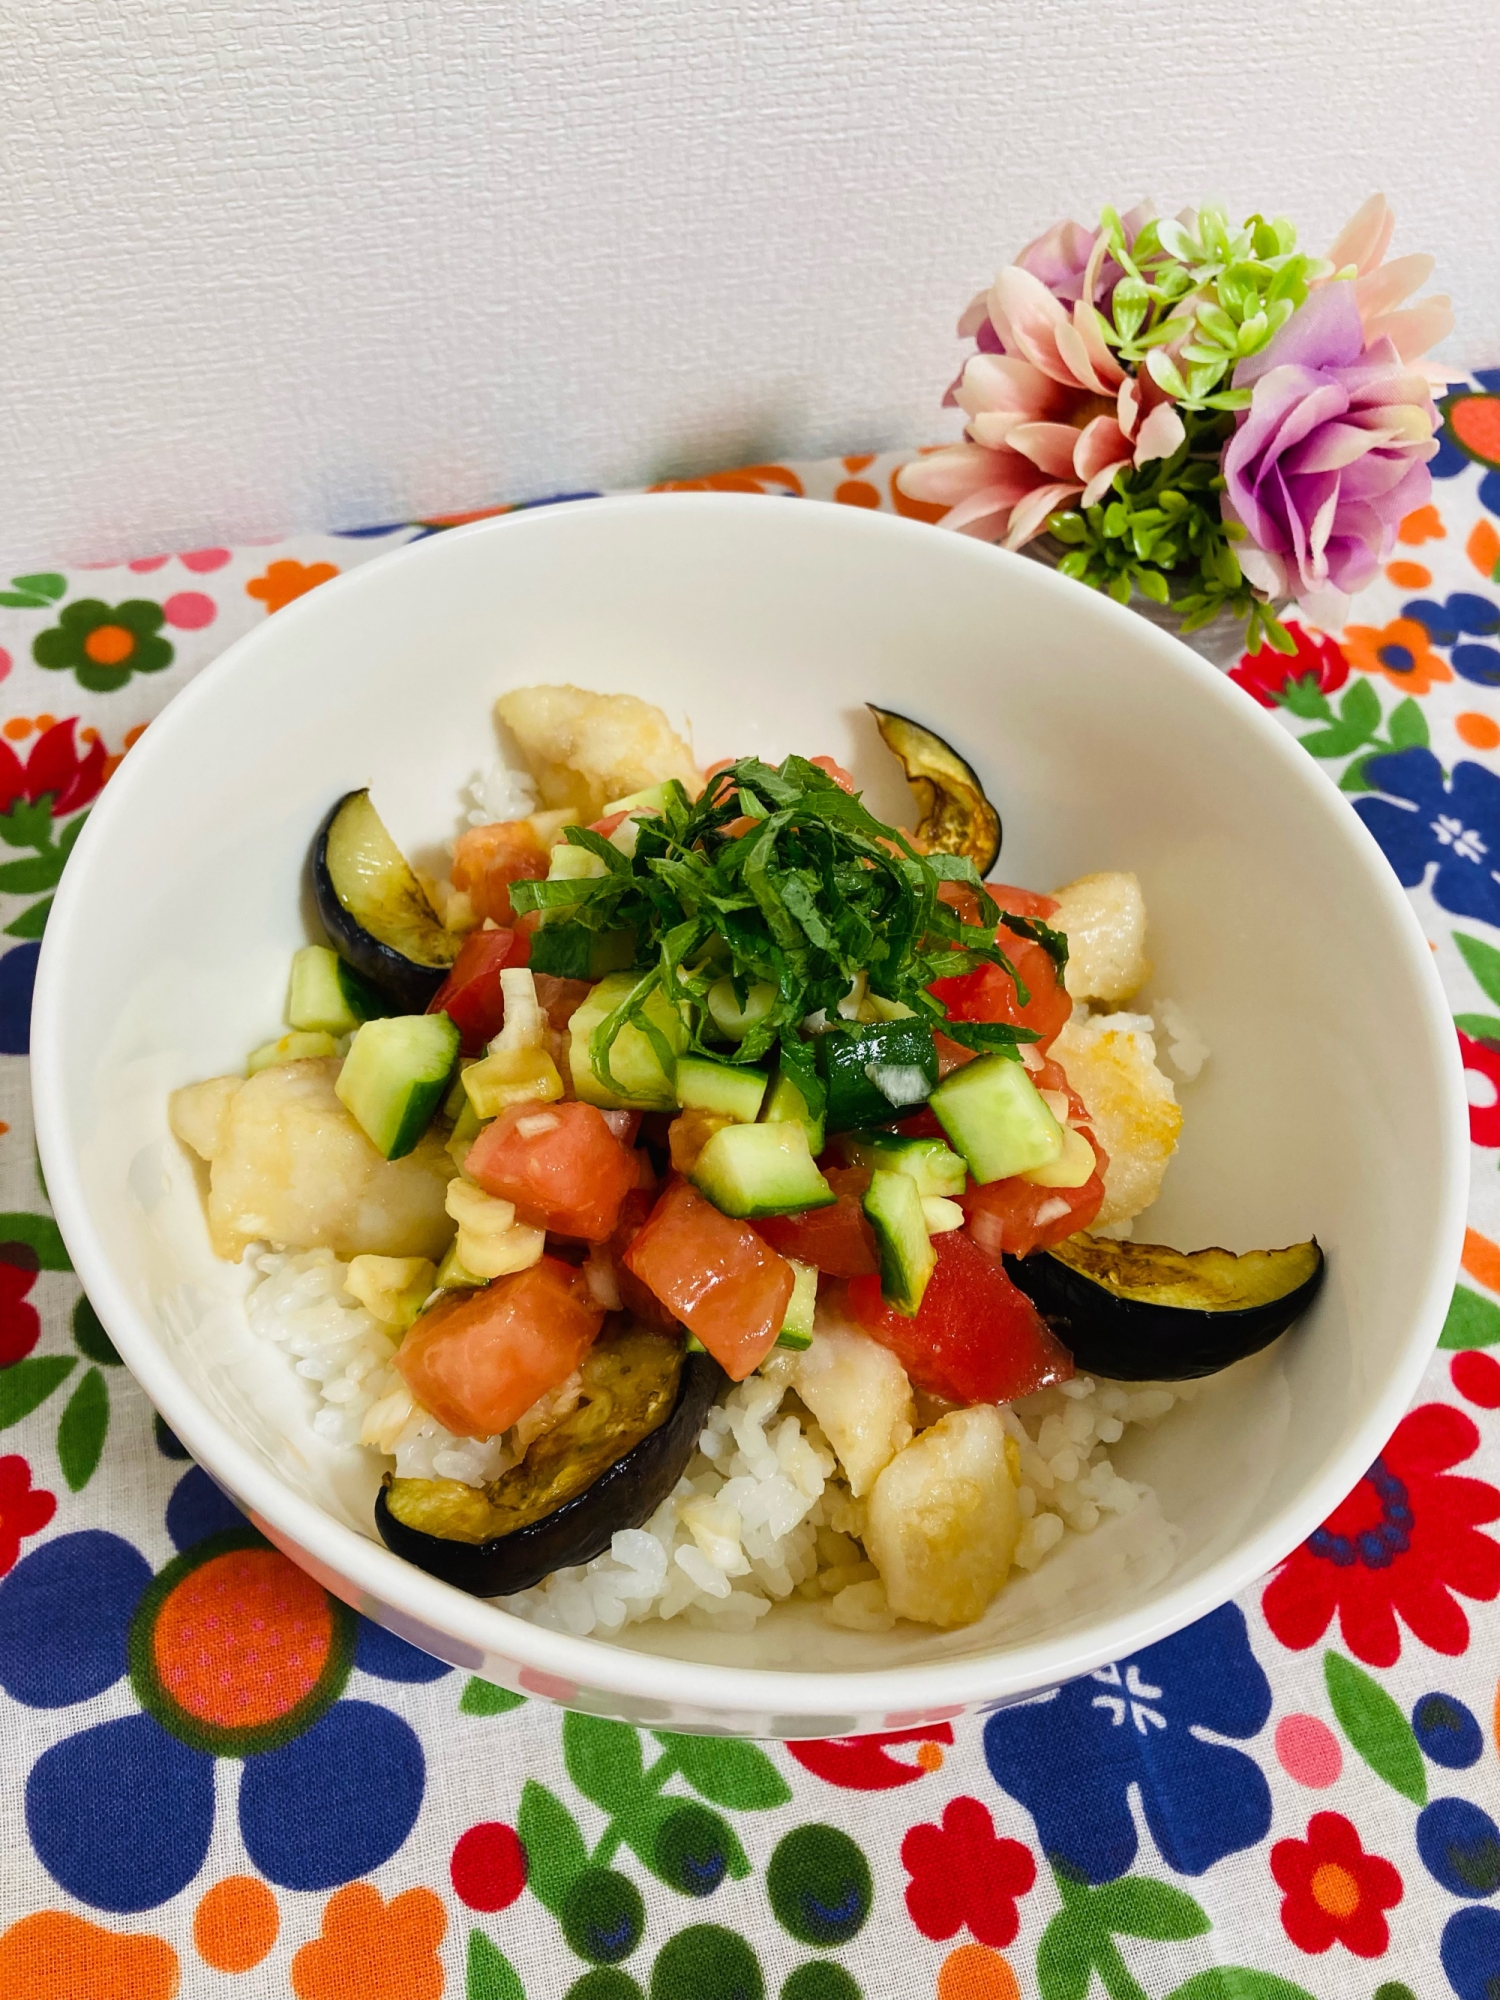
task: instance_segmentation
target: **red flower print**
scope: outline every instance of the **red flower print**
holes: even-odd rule
[[[1469,1644],[1469,1622],[1452,1593],[1487,1601],[1500,1595],[1500,1546],[1475,1525],[1500,1517],[1500,1491],[1478,1480],[1450,1475],[1449,1468],[1472,1455],[1480,1442],[1475,1423],[1454,1408],[1434,1402],[1410,1412],[1357,1487],[1281,1568],[1263,1592],[1262,1607],[1270,1628],[1283,1645],[1300,1651],[1319,1640],[1337,1610],[1344,1642],[1365,1663],[1386,1668],[1399,1659],[1401,1643],[1397,1614],[1418,1639],[1439,1653],[1458,1656]]]
[[[77,718],[68,718],[54,723],[38,737],[23,765],[9,743],[0,738],[0,813],[8,812],[19,798],[34,803],[46,793],[52,794],[52,812],[55,818],[74,812],[96,798],[106,777],[106,752],[102,740],[95,736],[81,758],[72,740]]]
[[[34,1306],[27,1302],[26,1297],[35,1281],[38,1268],[38,1255],[30,1246],[17,1242],[0,1243],[0,1367],[8,1367],[28,1355],[36,1345],[40,1330],[39,1316]]]
[[[1402,1900],[1403,1886],[1398,1870],[1386,1859],[1364,1852],[1359,1835],[1349,1820],[1337,1813],[1323,1811],[1310,1818],[1306,1841],[1281,1840],[1272,1848],[1269,1861],[1273,1878],[1284,1893],[1281,1915],[1286,1935],[1302,1952],[1319,1955],[1338,1941],[1359,1958],[1376,1958],[1385,1952],[1390,1937],[1384,1912]]]
[[[912,1826],[902,1842],[901,1859],[912,1879],[906,1889],[907,1908],[916,1926],[930,1939],[946,1939],[966,1925],[978,1943],[998,1947],[1011,1943],[1020,1927],[1016,1899],[1031,1890],[1036,1878],[1035,1858],[1021,1842],[996,1836],[990,1812],[977,1800],[962,1795],[948,1803],[940,1826],[927,1823]]]
[[[1308,630],[1294,621],[1288,621],[1285,628],[1296,642],[1296,651],[1289,656],[1264,646],[1259,653],[1246,653],[1228,676],[1264,707],[1274,708],[1289,682],[1311,677],[1320,693],[1329,694],[1343,686],[1350,672],[1349,662],[1337,641],[1329,636]]]
[[[21,1540],[37,1533],[48,1524],[56,1510],[56,1499],[49,1491],[31,1488],[32,1473],[28,1461],[17,1453],[0,1457],[0,1576],[8,1573],[18,1559]]]
[[[1471,1103],[1469,1108],[1471,1141],[1475,1146],[1500,1147],[1500,1048],[1492,1043],[1475,1039],[1457,1030],[1461,1059],[1465,1070],[1483,1078],[1488,1089],[1493,1094],[1492,1101],[1482,1104]]]
[[[793,1758],[811,1773],[840,1788],[868,1791],[890,1789],[906,1785],[941,1767],[943,1760],[941,1745],[953,1743],[951,1724],[945,1722],[864,1737],[821,1739],[786,1745]],[[889,1745],[917,1744],[913,1761],[891,1755]]]

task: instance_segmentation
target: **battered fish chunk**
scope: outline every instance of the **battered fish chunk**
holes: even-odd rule
[[[1131,872],[1109,872],[1087,875],[1052,892],[1059,908],[1047,921],[1068,936],[1069,956],[1064,978],[1065,989],[1075,1002],[1116,1006],[1130,998],[1149,978],[1150,966],[1145,955],[1146,913],[1138,878]]]
[[[1087,1106],[1091,1126],[1111,1160],[1104,1176],[1105,1198],[1096,1221],[1102,1225],[1136,1216],[1156,1199],[1179,1136],[1183,1117],[1171,1082],[1157,1065],[1153,1034],[1136,1023],[1146,1017],[1101,1015],[1082,1020],[1074,1015],[1056,1038],[1049,1053],[1062,1065],[1069,1082]]]
[[[173,1092],[168,1110],[173,1132],[210,1166],[209,1227],[215,1255],[237,1262],[248,1245],[261,1240],[288,1249],[330,1248],[340,1260],[364,1254],[441,1259],[455,1229],[444,1203],[452,1168],[442,1134],[429,1130],[411,1153],[396,1161],[385,1161],[334,1093],[340,1059],[321,1058],[271,1066],[248,1078],[220,1077]]]
[[[566,685],[520,688],[498,698],[496,712],[516,738],[546,808],[567,809],[585,823],[599,817],[607,803],[675,777],[696,798],[703,782],[690,750],[659,708],[629,694],[603,695]]]

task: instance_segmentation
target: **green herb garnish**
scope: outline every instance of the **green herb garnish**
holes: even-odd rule
[[[589,1046],[593,1067],[607,1087],[619,1089],[609,1067],[610,1049],[627,1024],[647,1035],[669,1075],[674,1055],[644,1009],[658,988],[679,1008],[691,1051],[735,1063],[754,1063],[779,1043],[795,1064],[803,1022],[822,1015],[832,1019],[862,972],[870,994],[903,1005],[965,1047],[1017,1056],[1017,1044],[1038,1039],[1033,1031],[1002,1023],[951,1023],[927,986],[992,962],[1014,979],[1022,1006],[1030,996],[993,934],[1003,915],[966,856],[918,854],[902,832],[883,823],[808,760],[794,755],[775,768],[749,757],[715,775],[696,804],[676,782],[667,784],[661,814],[639,817],[635,856],[627,858],[599,834],[571,825],[564,837],[604,861],[602,877],[512,884],[512,908],[546,912],[548,942],[567,956],[570,939],[583,948],[589,933],[633,933],[637,980],[624,1001],[596,1027]],[[707,1006],[709,989],[727,977],[742,1010],[754,988],[770,989],[768,1007],[737,1043],[726,1043]],[[1006,927],[1043,945],[1062,971],[1067,940],[1042,922],[1004,913]],[[968,925],[937,894],[944,881],[965,883],[977,896],[980,922]],[[725,828],[749,816],[755,828],[729,837]]]

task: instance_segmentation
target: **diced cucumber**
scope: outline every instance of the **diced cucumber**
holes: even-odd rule
[[[997,1054],[982,1056],[951,1073],[932,1094],[930,1104],[956,1150],[964,1156],[974,1180],[982,1184],[1025,1173],[1058,1160],[1064,1151],[1063,1129],[1039,1094],[1023,1064]]]
[[[922,1197],[914,1180],[904,1173],[876,1170],[863,1199],[863,1209],[876,1238],[882,1297],[904,1315],[916,1314],[937,1261],[923,1214]]]
[[[659,783],[606,803],[601,817],[607,818],[619,812],[633,813],[653,811],[660,812],[666,804],[667,783]]]
[[[337,1043],[330,1033],[319,1031],[293,1031],[275,1040],[261,1045],[250,1054],[245,1063],[248,1077],[265,1068],[282,1063],[333,1056],[338,1053]]]
[[[633,931],[596,931],[554,913],[556,919],[534,932],[528,961],[531,971],[559,977],[598,980],[629,966],[634,958],[635,936]]]
[[[738,1067],[695,1056],[683,1056],[677,1063],[675,1077],[678,1104],[685,1110],[695,1109],[723,1114],[743,1123],[755,1123],[767,1088],[768,1078],[764,1071],[750,1067]]]
[[[442,1100],[459,1050],[460,1032],[445,1013],[388,1017],[367,1022],[358,1030],[335,1085],[336,1093],[383,1156],[393,1160],[413,1151]]]
[[[831,1204],[837,1198],[812,1159],[804,1126],[796,1122],[727,1125],[713,1134],[699,1156],[690,1176],[701,1192],[726,1215],[749,1218],[794,1213]]]
[[[876,1124],[923,1102],[938,1082],[939,1067],[932,1029],[921,1018],[899,1021],[832,1026],[813,1039],[818,1069],[827,1089],[826,1126],[831,1134]]]
[[[802,1350],[810,1347],[814,1332],[817,1297],[818,1272],[816,1267],[788,1257],[787,1261],[794,1275],[794,1288],[786,1310],[783,1326],[776,1344],[781,1347]]]
[[[468,1152],[483,1126],[483,1122],[464,1093],[462,1103],[448,1140],[447,1150],[457,1169],[461,1171]]]
[[[767,1097],[762,1115],[764,1122],[771,1123],[793,1122],[803,1125],[807,1132],[810,1150],[816,1155],[824,1148],[825,1122],[822,1116],[812,1113],[795,1077],[783,1068],[775,1078]]]
[[[328,946],[307,945],[294,954],[286,1019],[293,1030],[321,1031],[335,1037],[354,1031],[365,1021],[387,1012],[382,997]]]
[[[664,1070],[651,1040],[635,1025],[628,1026],[616,1037],[610,1052],[610,1067],[620,1087],[619,1095],[608,1087],[596,1072],[589,1052],[592,1033],[634,990],[640,975],[619,971],[599,981],[570,1018],[570,1064],[576,1097],[599,1107],[674,1111],[678,1108],[672,1076]],[[665,1040],[675,1059],[687,1038],[681,1018],[668,997],[658,988],[651,994],[644,1013]]]
[[[837,1143],[848,1163],[883,1171],[905,1173],[916,1182],[920,1196],[952,1198],[963,1192],[968,1175],[964,1160],[938,1139],[929,1137],[910,1137],[899,1133],[879,1130],[843,1134]]]
[[[551,848],[549,858],[547,881],[565,881],[602,878],[608,871],[608,865],[602,857],[585,846],[571,843],[563,839]]]
[[[461,1263],[458,1256],[458,1239],[456,1235],[438,1267],[434,1281],[434,1290],[482,1288],[489,1281],[467,1270]]]

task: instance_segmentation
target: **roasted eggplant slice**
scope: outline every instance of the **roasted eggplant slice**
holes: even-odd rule
[[[455,961],[462,940],[439,923],[416,876],[372,806],[367,789],[347,793],[332,809],[316,835],[312,857],[313,888],[320,918],[338,953],[388,997],[398,1013],[422,1013]]]
[[[1209,1375],[1270,1344],[1309,1307],[1322,1281],[1325,1260],[1316,1239],[1277,1250],[1235,1254],[1215,1247],[1186,1254],[1160,1245],[1099,1239],[1081,1232],[1045,1252],[1004,1260],[1008,1273],[1045,1316],[1081,1370],[1119,1380],[1175,1380]]]
[[[521,1464],[481,1491],[450,1480],[392,1479],[377,1497],[375,1519],[382,1538],[393,1551],[441,1579],[481,1597],[506,1596],[532,1587],[558,1568],[583,1564],[605,1551],[615,1531],[641,1526],[673,1489],[695,1447],[708,1412],[727,1377],[707,1353],[685,1353],[680,1338],[635,1325],[602,1334],[583,1366],[583,1395],[574,1412],[532,1446]]]
[[[886,745],[898,759],[919,802],[921,816],[915,831],[931,850],[969,856],[983,880],[1000,854],[1002,834],[999,816],[987,798],[975,772],[941,736],[905,716],[868,705]]]

